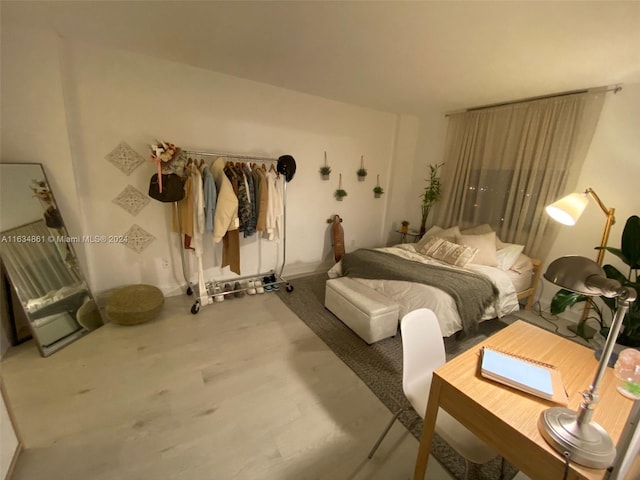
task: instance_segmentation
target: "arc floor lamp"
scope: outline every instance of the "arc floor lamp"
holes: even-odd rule
[[[593,199],[600,208],[606,217],[604,228],[596,260],[597,265],[602,266],[604,256],[609,237],[611,227],[615,222],[615,209],[606,207],[600,198],[592,188],[588,188],[583,192],[579,192],[568,195],[547,206],[545,210],[550,217],[559,223],[570,226],[575,225],[589,203],[589,196]],[[580,322],[582,325],[586,320],[589,312],[590,306],[589,302],[586,302]],[[575,333],[579,330],[578,326],[568,328]]]

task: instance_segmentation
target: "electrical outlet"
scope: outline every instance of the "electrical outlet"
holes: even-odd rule
[[[161,265],[163,269],[168,269],[169,267],[169,260],[165,258],[162,258],[161,261]]]

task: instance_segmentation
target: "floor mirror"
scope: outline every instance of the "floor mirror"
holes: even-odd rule
[[[16,304],[23,310],[34,340],[42,356],[47,356],[72,343],[103,324],[101,316],[87,283],[83,277],[73,245],[82,237],[70,237],[43,168],[41,164],[24,163],[20,164],[2,163],[0,167],[0,255],[11,287],[17,298]]]

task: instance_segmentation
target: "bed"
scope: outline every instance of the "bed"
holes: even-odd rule
[[[521,301],[527,299],[525,309],[531,309],[537,285],[541,272],[541,262],[524,254],[523,246],[503,243],[487,224],[462,231],[457,227],[446,229],[434,226],[417,243],[406,243],[384,248],[364,249],[351,252],[329,270],[329,277],[348,276],[398,303],[400,318],[410,311],[420,308],[428,308],[436,312],[443,336],[448,337],[460,331],[471,331],[477,323],[492,318],[499,318],[519,310]],[[468,305],[483,283],[492,285],[491,302],[485,297],[481,306],[470,309]],[[417,277],[405,278],[405,271],[415,269]],[[383,260],[388,270],[380,269],[376,263],[378,259]],[[456,286],[453,292],[450,284]]]

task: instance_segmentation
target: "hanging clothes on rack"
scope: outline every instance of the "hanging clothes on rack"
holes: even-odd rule
[[[247,163],[242,163],[241,166],[248,190],[249,212],[249,216],[245,230],[245,237],[252,236],[256,233],[256,224],[257,220],[256,215],[256,196],[254,180],[250,169]]]
[[[225,159],[219,156],[212,164],[210,169],[215,181],[217,192],[217,198],[216,207],[214,215],[213,236],[214,243],[223,242],[222,263],[222,267],[229,265],[232,271],[239,274],[240,270],[239,236],[238,229],[239,224],[238,215],[238,200],[231,182],[224,172],[225,166]]]
[[[184,248],[187,249],[191,248],[190,244],[194,229],[193,224],[194,212],[193,214],[194,205],[193,200],[194,200],[192,187],[193,185],[191,176],[189,172],[190,165],[188,161],[183,172],[186,176],[184,187],[185,194],[183,199],[177,202],[177,212],[174,208],[173,221],[173,231],[184,235]]]
[[[282,225],[283,206],[282,199],[284,184],[284,177],[279,175],[272,164],[266,175],[269,193],[268,198],[268,205],[266,223],[266,230],[264,235],[268,240],[279,241],[284,232]]]
[[[268,188],[267,181],[264,170],[258,167],[257,164],[253,164],[252,173],[256,195],[255,212],[256,210],[256,232],[266,232],[266,218],[268,206]]]
[[[217,199],[217,192],[215,182],[212,174],[206,162],[202,161],[199,167],[203,180],[204,207],[205,223],[205,232],[209,233],[213,232],[213,222]]]

